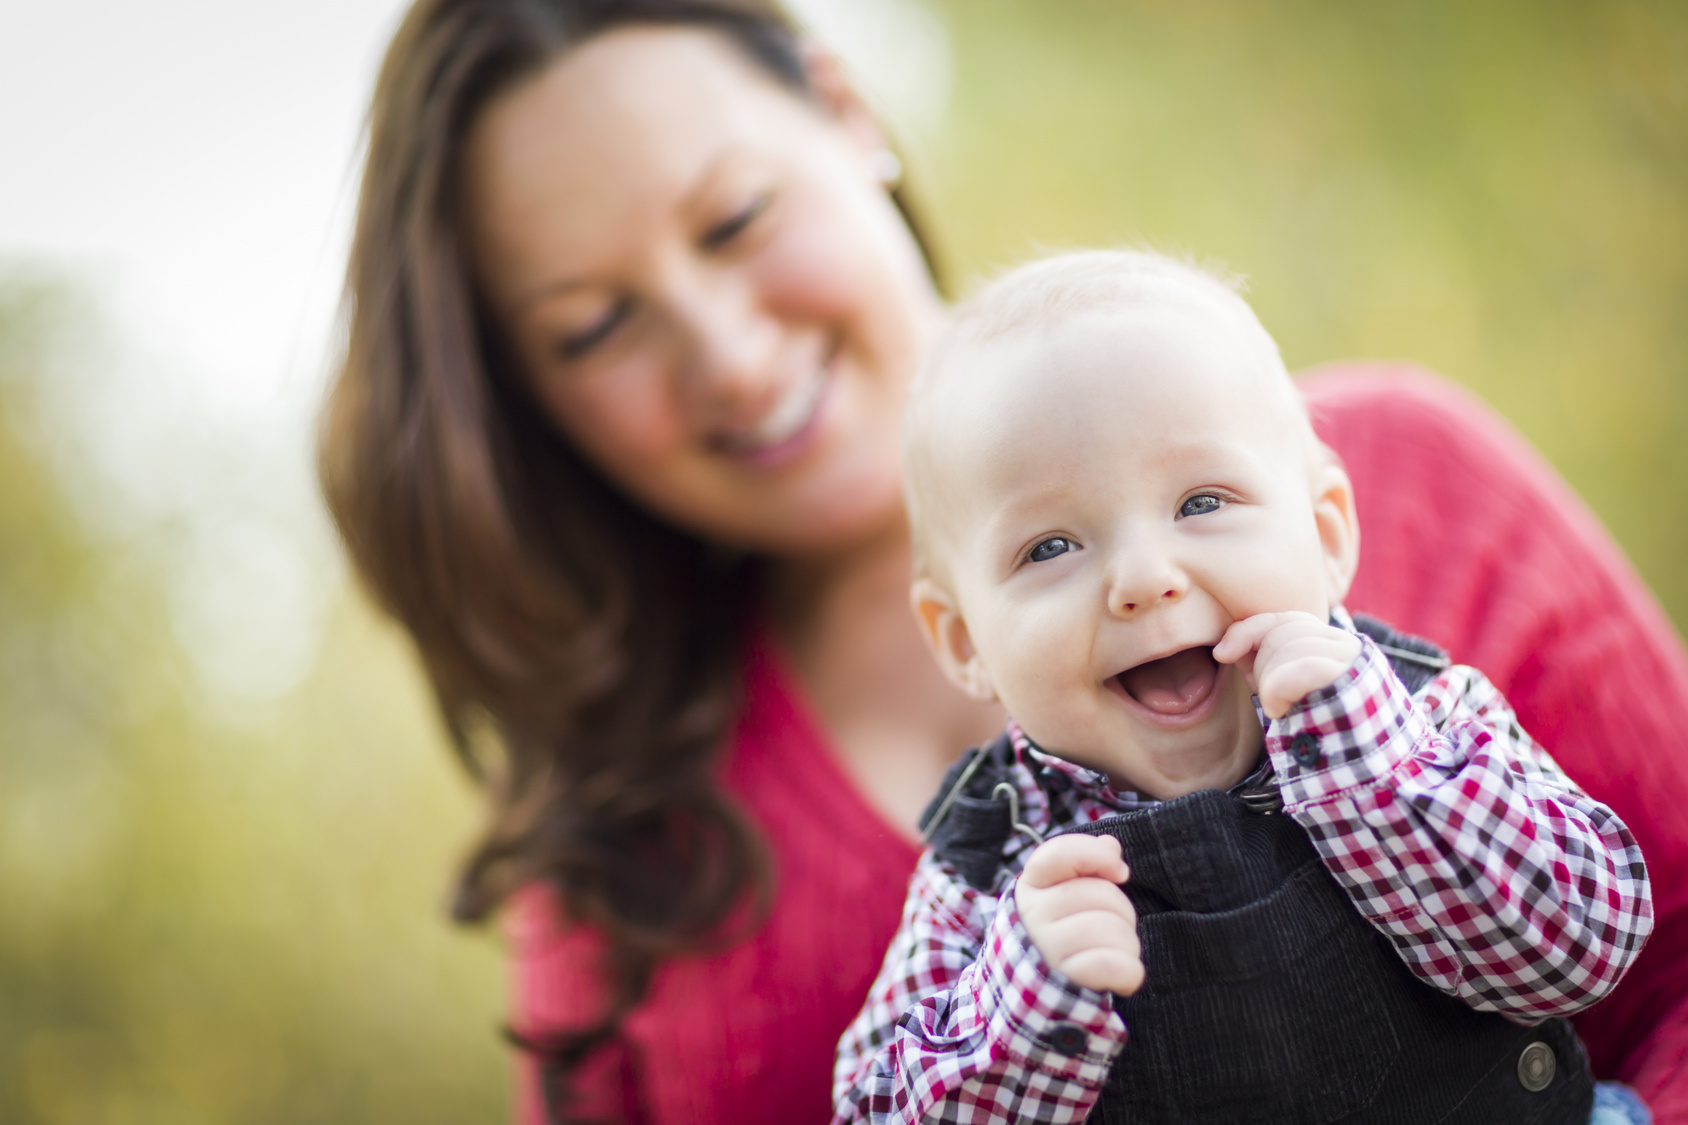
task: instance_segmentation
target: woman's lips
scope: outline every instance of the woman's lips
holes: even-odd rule
[[[1153,715],[1174,722],[1193,721],[1204,714],[1215,697],[1221,669],[1213,657],[1211,646],[1199,646],[1182,650],[1165,657],[1145,662],[1117,674],[1112,680],[1125,696]]]
[[[757,465],[769,464],[785,460],[803,446],[814,430],[832,380],[832,356],[809,376],[799,381],[752,426],[732,433],[717,436],[713,443],[721,452]]]

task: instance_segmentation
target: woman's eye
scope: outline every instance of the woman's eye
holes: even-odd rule
[[[701,240],[702,247],[707,250],[713,250],[721,248],[744,230],[765,210],[772,198],[771,193],[762,193],[741,210],[706,231]]]
[[[1206,514],[1221,508],[1224,502],[1218,497],[1210,494],[1202,494],[1188,498],[1184,501],[1180,509],[1179,516],[1184,517]]]
[[[1043,562],[1073,550],[1075,546],[1071,541],[1063,537],[1052,537],[1042,541],[1033,547],[1028,557],[1030,562]]]
[[[583,356],[609,336],[625,318],[630,309],[630,302],[624,299],[615,303],[605,314],[585,330],[565,337],[558,346],[558,356],[564,360],[574,360]]]

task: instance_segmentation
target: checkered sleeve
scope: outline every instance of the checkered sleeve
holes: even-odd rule
[[[928,852],[913,876],[902,922],[864,1008],[840,1041],[834,1080],[835,1122],[925,1122],[966,1123],[1011,1120],[1057,1123],[1085,1120],[1127,1035],[1109,995],[1079,986],[1050,969],[1027,935],[1010,890],[1000,900],[967,886]]]
[[[1506,701],[1481,673],[1464,665],[1446,669],[1414,698],[1370,639],[1361,637],[1363,652],[1347,672],[1268,727],[1266,744],[1281,784],[1286,811],[1307,829],[1324,862],[1371,923],[1389,938],[1415,974],[1478,1009],[1500,1011],[1522,1022],[1579,1011],[1608,994],[1637,955],[1651,929],[1652,911],[1646,871],[1635,839],[1613,811],[1582,792],[1521,728]]]

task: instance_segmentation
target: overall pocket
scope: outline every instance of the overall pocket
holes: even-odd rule
[[[1370,1104],[1400,1050],[1388,1013],[1380,959],[1395,957],[1316,859],[1298,867],[1281,886],[1263,898],[1233,910],[1208,914],[1174,910],[1143,914],[1139,923],[1147,978],[1138,995],[1115,1000],[1131,1034],[1093,1121],[1162,1125],[1241,1123],[1310,1125],[1340,1120]]]

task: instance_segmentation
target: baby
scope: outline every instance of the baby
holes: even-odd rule
[[[1652,923],[1645,869],[1632,836],[1612,811],[1580,791],[1523,731],[1492,684],[1427,643],[1341,608],[1358,561],[1359,531],[1349,478],[1314,432],[1272,341],[1228,282],[1153,253],[1093,251],[1018,268],[965,305],[910,394],[904,466],[918,566],[911,599],[931,649],[950,680],[979,700],[1001,700],[1013,718],[1004,737],[959,761],[923,821],[929,846],[912,880],[903,921],[864,1009],[840,1042],[834,1088],[838,1121],[1402,1122],[1645,1122],[1647,1110],[1624,1088],[1595,1085],[1565,1017],[1604,997],[1638,953]]]

